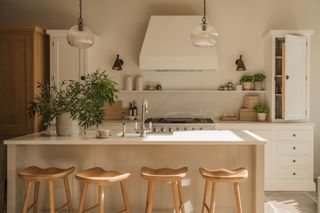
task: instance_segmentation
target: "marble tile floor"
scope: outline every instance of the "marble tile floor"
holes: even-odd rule
[[[316,192],[282,192],[278,191],[280,192],[265,192],[265,213],[317,213],[317,207]]]

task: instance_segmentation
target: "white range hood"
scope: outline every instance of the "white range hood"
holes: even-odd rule
[[[197,25],[201,23],[202,16],[151,16],[140,54],[140,62],[139,66],[141,70],[172,71],[203,71],[216,70],[218,66],[218,59],[216,47],[210,48],[198,48],[193,46],[190,39],[191,33]]]

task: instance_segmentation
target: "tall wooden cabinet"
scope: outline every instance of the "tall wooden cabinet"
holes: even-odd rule
[[[35,27],[0,27],[0,72],[1,76],[0,81],[0,95],[1,99],[0,110],[0,190],[0,212],[4,212],[3,208],[4,200],[4,185],[6,177],[6,160],[5,149],[3,141],[17,136],[34,132],[39,130],[39,119],[30,119],[27,112],[28,105],[33,99],[38,90],[37,86],[37,82],[43,82],[48,76],[48,53],[48,40],[45,33],[45,30],[37,26]]]
[[[272,81],[266,84],[272,87],[268,89],[271,93],[269,98],[271,110],[271,121],[305,121],[309,120],[310,112],[310,100],[309,96],[310,92],[310,58],[311,36],[314,32],[310,30],[292,30],[288,31],[284,30],[272,30],[269,34],[265,48],[266,52],[265,56],[266,70],[271,75],[267,77]]]
[[[0,71],[1,75],[0,82],[0,95],[2,103],[0,105],[0,134],[4,134],[8,135],[12,134],[16,135],[21,134],[25,134],[37,131],[39,127],[37,119],[29,119],[28,112],[28,105],[33,99],[38,90],[37,86],[37,82],[42,82],[45,80],[48,69],[47,62],[47,41],[45,31],[40,27],[6,28],[1,26],[0,31]]]

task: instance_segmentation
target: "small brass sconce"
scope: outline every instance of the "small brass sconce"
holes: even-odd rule
[[[112,71],[113,70],[121,71],[122,70],[122,66],[124,63],[122,59],[121,60],[118,53],[114,63],[112,67]]]
[[[246,71],[246,68],[244,63],[242,59],[242,55],[240,55],[239,59],[237,59],[235,63],[236,63],[237,67],[236,66],[236,71]]]

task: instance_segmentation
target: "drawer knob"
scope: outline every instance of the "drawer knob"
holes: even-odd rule
[[[296,160],[293,160],[293,163],[296,163]]]
[[[296,174],[294,171],[293,175],[295,176]]]
[[[296,147],[294,145],[293,150],[296,150]]]
[[[296,137],[296,134],[293,134],[293,137]]]

